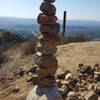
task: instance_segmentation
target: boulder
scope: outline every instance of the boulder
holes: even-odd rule
[[[43,2],[40,7],[40,9],[44,14],[49,15],[55,15],[56,11],[56,10],[55,6],[49,3],[47,3]]]
[[[61,96],[58,91],[58,88],[55,86],[41,87],[36,86],[36,87],[32,89],[32,90],[26,98],[26,100],[63,100]]]
[[[42,33],[46,33],[54,35],[58,35],[60,29],[60,25],[57,23],[53,25],[42,25],[40,26],[40,30]]]
[[[37,19],[38,24],[47,25],[49,25],[56,24],[57,18],[56,16],[49,16],[42,13],[40,14],[39,15]]]

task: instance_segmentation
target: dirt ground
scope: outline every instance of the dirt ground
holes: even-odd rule
[[[6,77],[3,82],[0,82],[0,100],[25,100],[25,99],[29,92],[34,86],[30,85],[26,82],[26,75],[20,78],[17,78],[13,79],[13,71],[17,69],[15,68],[21,67],[25,69],[26,69],[34,65],[33,56],[34,55],[30,55],[26,57],[22,58],[19,56],[19,52],[15,53],[14,54],[16,55],[12,55],[10,60],[6,63],[3,65],[1,65],[5,68],[0,69],[0,73],[2,76],[3,72],[5,73],[4,76]],[[59,65],[59,69],[58,72],[61,71],[65,70],[69,70],[73,72],[75,72],[77,70],[78,64],[82,63],[84,64],[88,64],[92,66],[93,65],[97,63],[100,64],[100,42],[94,41],[96,42],[90,42],[76,43],[72,43],[64,45],[62,45],[58,46],[58,50],[56,54],[56,56],[58,60]],[[21,90],[17,93],[13,93],[12,91],[14,87],[19,87],[20,89]],[[16,50],[12,51],[15,52],[16,52]]]

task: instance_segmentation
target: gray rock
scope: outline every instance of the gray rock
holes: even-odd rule
[[[91,90],[91,91],[88,92],[85,97],[86,100],[98,100],[98,96],[94,93],[95,92]]]
[[[32,90],[27,97],[26,100],[63,100],[61,96],[58,91],[58,88],[55,86],[43,87],[39,87],[37,86],[33,89]]]

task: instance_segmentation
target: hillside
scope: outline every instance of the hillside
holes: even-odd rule
[[[0,29],[3,29],[14,33],[19,34],[25,37],[29,37],[34,35],[39,32],[39,25],[37,23],[36,19],[28,19],[22,18],[6,17],[0,17]],[[85,34],[87,36],[89,36],[91,40],[100,40],[100,21],[88,20],[67,20],[67,24],[66,28],[67,30],[66,35],[70,35]],[[57,21],[60,23],[61,27],[61,33],[62,31],[62,27],[63,21],[61,20]]]
[[[26,81],[26,74],[23,76],[19,78],[14,77],[14,73],[13,72],[17,70],[15,69],[21,68],[25,70],[25,71],[33,66],[34,66],[34,62],[33,58],[34,54],[32,55],[25,56],[24,58],[22,57],[20,57],[20,55],[22,51],[17,52],[19,50],[13,49],[13,53],[14,51],[15,53],[12,54],[9,61],[3,64],[1,70],[0,68],[0,73],[2,77],[3,75],[3,80],[1,77],[0,86],[0,100],[25,100],[25,98],[26,96],[33,87],[33,85],[28,84]],[[100,65],[100,58],[99,60],[100,54],[100,42],[84,42],[82,43],[72,43],[64,45],[62,45],[58,46],[58,51],[56,55],[59,61],[59,68],[58,72],[61,72],[63,70],[72,70],[70,71],[75,72],[77,68],[77,65],[81,63],[92,65],[99,63]],[[20,91],[17,93],[11,92],[17,87],[19,87]]]
[[[25,39],[21,36],[17,34],[13,34],[13,33],[2,30],[0,30],[0,50],[3,49],[11,48],[9,47],[16,45],[14,44],[22,43],[24,40]]]

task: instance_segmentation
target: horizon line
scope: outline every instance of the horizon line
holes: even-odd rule
[[[8,18],[13,18],[26,19],[33,19],[34,20],[35,19],[36,21],[36,18],[28,17],[22,17],[10,16],[0,16],[1,17],[6,17],[4,18],[10,17]],[[90,19],[66,19],[69,20],[75,20],[73,21],[77,20],[90,21],[95,21],[100,22],[100,20]],[[64,20],[62,19],[57,19],[60,20]]]

